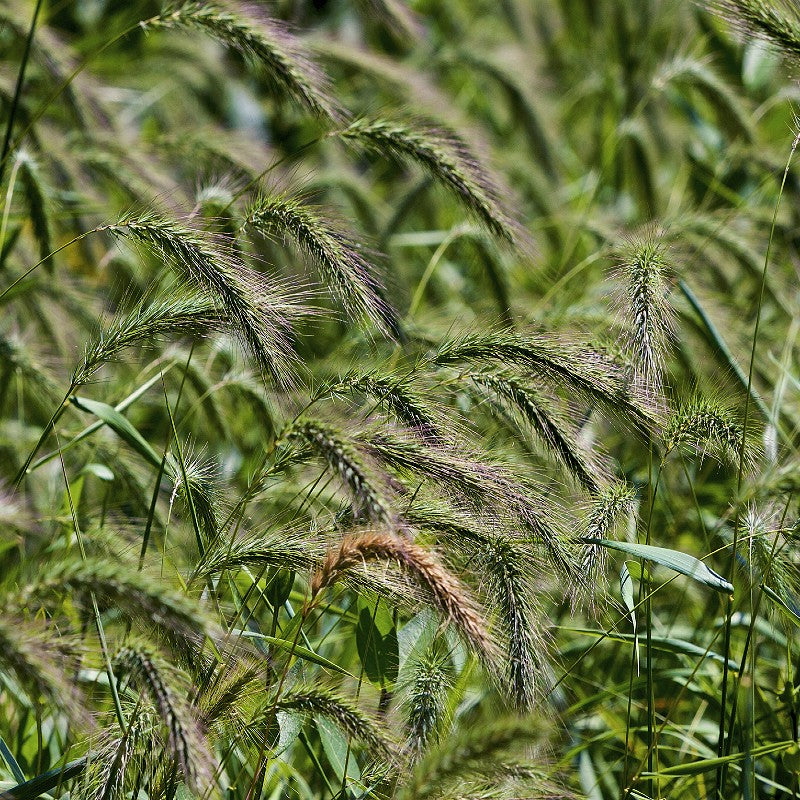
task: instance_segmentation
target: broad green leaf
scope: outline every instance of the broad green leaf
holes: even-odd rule
[[[352,674],[342,667],[327,659],[319,655],[308,648],[300,645],[293,645],[293,641],[271,636],[254,631],[250,631],[238,629],[233,629],[232,633],[248,638],[257,639],[284,651],[292,653],[296,657],[309,661],[342,674],[348,675],[355,678]]]
[[[5,790],[2,796],[11,800],[33,800],[82,773],[86,767],[88,760],[85,756],[61,767],[57,767],[32,779]]]
[[[295,572],[291,570],[270,568],[268,573],[265,594],[271,605],[276,609],[282,607],[290,595],[294,582],[295,576]]]
[[[115,432],[121,438],[152,465],[159,469],[161,463],[161,459],[128,419],[113,407],[105,403],[84,398],[73,396],[71,400],[75,406],[81,410],[95,415],[112,428]]]
[[[671,637],[652,635],[651,642],[653,647],[659,650],[694,657],[704,657],[723,664],[726,658],[713,650],[707,652],[705,648],[688,641]],[[627,642],[636,640],[633,635],[594,629],[588,629],[559,626],[559,629],[594,637],[618,641]],[[729,668],[734,671],[739,671],[739,663],[728,659]]]
[[[366,675],[370,682],[378,686],[385,687],[393,685],[397,678],[399,661],[397,631],[390,612],[383,601],[359,596],[357,604],[358,618],[356,629],[356,642],[359,655]]]
[[[735,590],[732,584],[701,561],[693,556],[672,549],[642,544],[588,537],[583,540],[590,544],[596,544],[654,562],[693,579],[718,591],[731,593]]]
[[[10,769],[15,780],[19,783],[25,783],[25,776],[19,765],[10,750],[1,736],[0,737],[0,753]]]
[[[746,752],[741,752],[722,757],[705,759],[676,765],[665,768],[656,773],[641,773],[645,776],[675,777],[680,776],[694,775],[713,770],[724,764],[735,763],[750,758],[756,758],[766,755],[786,751],[795,745],[795,741],[784,741],[755,747]]]
[[[300,714],[282,710],[276,714],[279,727],[279,737],[278,742],[273,752],[273,756],[276,757],[283,753],[291,747],[298,738],[302,729],[304,722],[304,716]]]
[[[29,473],[34,471],[44,464],[55,458],[82,440],[101,428],[104,423],[102,420],[89,426],[59,448],[45,455],[32,464],[28,471]],[[152,377],[114,407],[116,411],[122,412],[137,400],[157,382],[174,366],[174,362],[166,365],[160,372]]]
[[[345,770],[345,764],[347,764],[347,777],[353,781],[360,781],[361,775],[355,756],[348,746],[348,740],[332,721],[317,714],[314,718],[319,736],[326,756],[337,777],[339,784],[343,781]]]

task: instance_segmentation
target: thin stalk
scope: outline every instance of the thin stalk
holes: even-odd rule
[[[741,441],[737,479],[736,509],[733,533],[733,544],[729,569],[729,582],[733,582],[735,575],[736,554],[738,547],[739,525],[741,504],[738,502],[742,486],[745,449],[749,418],[749,410],[757,344],[760,327],[762,306],[778,211],[793,157],[800,140],[799,131],[793,141],[784,171],[777,200],[774,208],[762,274],[751,349],[744,409]],[[732,597],[728,596],[726,604],[725,640],[718,742],[718,758],[724,755],[728,678],[728,661],[730,653],[732,618]],[[728,765],[724,762],[716,769],[715,784],[715,796],[720,800],[724,800],[724,784]]]
[[[15,119],[21,96],[23,83],[38,19],[42,4],[42,0],[37,0],[34,10],[19,69],[13,97],[5,132],[2,150],[0,154],[0,185],[3,180],[7,158],[11,149],[11,138]]]
[[[120,700],[108,650],[107,642],[94,591],[90,593],[95,623],[98,633],[105,668],[109,683],[116,715],[121,730],[124,736],[127,732],[127,728]],[[81,558],[85,563],[86,554],[82,536],[63,458],[61,458],[60,462],[66,490],[70,512]]]

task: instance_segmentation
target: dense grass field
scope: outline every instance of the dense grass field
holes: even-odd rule
[[[800,626],[800,156],[800,4],[791,0],[310,0],[231,1],[3,0],[0,17],[0,799],[89,798],[96,800],[387,800],[799,798]]]

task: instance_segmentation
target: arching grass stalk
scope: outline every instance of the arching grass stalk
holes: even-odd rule
[[[734,521],[733,540],[728,579],[732,583],[735,576],[736,555],[738,548],[739,526],[741,505],[739,501],[743,479],[746,443],[750,404],[756,353],[766,281],[779,208],[793,158],[800,141],[800,121],[796,117],[795,125],[799,128],[792,143],[783,174],[778,196],[774,207],[760,285],[751,349],[742,426],[742,439],[740,448],[737,481],[736,511]],[[725,751],[725,740],[729,663],[733,607],[732,597],[729,596],[726,603],[723,674],[721,693],[717,756],[722,757]],[[724,786],[727,769],[727,765],[724,761],[716,770],[715,783],[715,796],[720,800],[725,800],[725,791]]]

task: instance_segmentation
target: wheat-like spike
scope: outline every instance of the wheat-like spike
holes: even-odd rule
[[[129,772],[133,764],[141,760],[140,746],[145,727],[145,714],[137,713],[129,720],[128,727],[123,735],[112,739],[100,749],[87,770],[84,783],[94,788],[90,796],[95,800],[113,800],[123,792]]]
[[[430,444],[439,445],[443,443],[442,427],[444,422],[436,412],[435,407],[428,403],[424,395],[413,388],[410,381],[397,377],[385,377],[375,372],[365,374],[350,373],[344,376],[339,383],[372,397],[393,414],[397,419],[422,440]]]
[[[701,458],[707,454],[721,462],[733,465],[738,464],[741,456],[744,467],[749,467],[754,461],[754,449],[749,440],[743,441],[744,432],[743,427],[737,416],[737,412],[726,405],[704,396],[695,395],[686,400],[680,402],[671,414],[663,434],[666,455],[676,448],[686,448],[699,454]]]
[[[185,443],[181,449],[183,461],[182,467],[173,453],[168,454],[166,465],[167,474],[172,475],[174,483],[173,495],[180,495],[188,507],[191,501],[207,540],[212,541],[218,537],[218,520],[217,509],[222,506],[222,495],[217,482],[217,466],[212,462],[206,461],[193,453],[191,443]],[[184,484],[184,471],[186,479]]]
[[[17,155],[18,176],[26,203],[33,233],[39,247],[39,257],[42,261],[49,256],[53,249],[50,222],[50,212],[48,196],[38,165],[32,156],[26,150],[20,150]],[[48,260],[47,267],[52,271],[52,260]]]
[[[527,556],[522,547],[510,539],[495,536],[487,538],[486,546],[476,554],[482,571],[488,581],[487,596],[495,601],[507,641],[507,648],[505,664],[506,686],[515,707],[521,710],[528,710],[532,708],[536,699],[543,667],[547,661],[548,643],[541,620],[541,612],[536,606],[529,577],[530,569],[526,568]]]
[[[390,335],[398,337],[400,320],[384,298],[383,286],[355,239],[336,222],[322,215],[318,209],[304,202],[300,197],[291,195],[261,194],[246,211],[245,225],[265,236],[272,234],[293,240],[302,252],[316,264],[335,296],[339,298],[347,311],[354,316],[366,315]]]
[[[193,575],[201,577],[206,577],[242,567],[259,566],[282,568],[296,571],[316,568],[324,554],[324,545],[320,545],[317,537],[310,536],[306,526],[298,525],[291,527],[281,527],[237,536],[229,541],[221,538],[210,546],[196,566]]]
[[[362,741],[375,756],[393,761],[397,760],[397,749],[395,744],[385,736],[379,725],[346,699],[332,692],[321,689],[301,688],[290,691],[277,701],[276,708],[280,710],[294,710],[322,716],[332,721],[349,735]]]
[[[405,573],[430,593],[436,606],[458,629],[469,644],[485,656],[493,659],[495,655],[495,646],[486,630],[480,609],[461,582],[451,573],[426,549],[406,539],[383,533],[369,533],[347,536],[338,548],[330,549],[320,568],[313,574],[311,582],[311,594],[314,599],[321,590],[332,584],[347,573],[368,562],[375,560],[394,563]]]
[[[673,330],[673,310],[669,300],[669,288],[667,276],[667,254],[665,244],[651,231],[640,238],[631,238],[624,249],[619,268],[620,277],[625,281],[626,301],[623,306],[626,326],[628,330],[626,348],[629,353],[633,380],[646,396],[654,400],[660,396],[663,386],[663,374],[665,353]]]
[[[429,653],[415,664],[412,675],[408,682],[404,704],[406,711],[405,725],[408,745],[413,762],[418,760],[429,746],[436,743],[447,722],[447,695],[452,685],[452,680],[447,660]]]
[[[355,141],[382,154],[418,164],[435,179],[445,185],[466,209],[474,215],[497,237],[511,244],[525,244],[525,235],[519,223],[505,210],[502,196],[496,181],[470,150],[465,141],[450,129],[419,119],[402,122],[360,119],[335,134],[347,141]]]
[[[127,647],[119,652],[113,662],[114,670],[147,694],[153,703],[167,731],[167,742],[169,753],[179,768],[188,786],[196,791],[204,790],[210,777],[212,761],[209,746],[187,703],[180,697],[186,687],[169,685],[175,680],[175,669],[144,649]]]
[[[524,385],[512,376],[499,373],[494,374],[482,372],[468,375],[473,382],[490,390],[501,404],[501,408],[510,406],[521,414],[549,450],[560,460],[571,475],[591,492],[597,492],[608,479],[607,470],[589,460],[576,441],[575,433],[553,402],[530,385]]]
[[[297,317],[299,310],[295,302],[268,285],[265,277],[248,268],[223,247],[210,235],[163,217],[147,215],[127,218],[108,228],[113,234],[145,245],[197,287],[208,293],[218,307],[219,313],[227,316],[240,338],[250,349],[263,373],[283,384],[291,381],[292,345],[292,321]]]
[[[537,570],[529,548],[524,543],[496,531],[497,523],[490,520],[483,525],[452,510],[416,504],[403,515],[411,527],[429,531],[448,544],[446,550],[480,576],[481,592],[490,606],[495,609],[504,637],[504,688],[518,709],[530,709],[535,700],[543,667],[547,660],[548,642],[540,621],[541,613],[534,600],[532,579]]]
[[[329,93],[329,80],[313,62],[300,40],[290,33],[285,24],[268,16],[258,6],[241,4],[230,2],[186,2],[173,9],[169,9],[149,23],[150,27],[195,29],[236,50],[254,63],[263,67],[266,75],[276,89],[321,116],[336,121],[342,120],[346,115]]]
[[[199,690],[194,703],[202,715],[206,727],[219,726],[225,723],[243,727],[251,697],[258,695],[263,691],[264,669],[261,665],[253,661],[236,662],[232,665],[228,663],[221,664],[213,680],[206,682]]]
[[[85,709],[85,699],[80,696],[75,686],[70,683],[69,676],[74,674],[79,662],[79,650],[70,637],[57,631],[55,627],[38,620],[31,620],[15,614],[15,608],[22,610],[26,606],[5,598],[4,612],[0,617],[0,669],[14,674],[21,685],[31,689],[31,697],[47,698],[79,725],[86,726],[90,719]]]
[[[448,488],[474,499],[478,498],[485,499],[499,496],[498,484],[505,489],[506,477],[501,468],[464,457],[451,448],[430,446],[416,437],[402,435],[398,432],[381,428],[363,431],[355,437],[358,441],[362,441],[378,461],[391,469],[414,476],[426,476]]]
[[[332,426],[319,420],[307,418],[300,418],[293,423],[285,434],[286,440],[304,443],[327,462],[329,466],[337,472],[351,493],[356,513],[364,512],[369,519],[381,522],[389,522],[392,518],[387,494],[386,481],[373,469],[367,463],[366,457],[346,435]]]
[[[52,565],[47,574],[28,584],[20,595],[21,601],[25,606],[35,598],[43,598],[54,592],[67,592],[86,601],[93,593],[101,607],[112,607],[119,610],[126,618],[138,620],[146,625],[153,625],[168,633],[187,635],[195,632],[208,633],[213,632],[213,627],[199,608],[197,602],[176,593],[144,574],[131,569],[129,564],[119,561],[89,559],[85,561],[70,561]]]
[[[207,297],[179,293],[168,297],[159,297],[151,301],[139,302],[129,313],[115,319],[109,326],[101,330],[86,347],[84,357],[73,373],[73,385],[78,386],[85,384],[102,365],[117,358],[124,349],[143,342],[169,337],[200,334],[221,323],[220,315],[214,303]]]
[[[800,9],[790,0],[705,0],[704,4],[717,11],[743,32],[761,37],[775,44],[784,55],[795,59],[800,58]]]
[[[519,746],[536,740],[541,723],[525,717],[503,718],[466,727],[459,732],[442,740],[437,747],[431,749],[417,764],[410,775],[400,786],[396,796],[400,800],[420,800],[435,796],[453,796],[446,793],[446,788],[454,782],[463,783],[476,774],[485,774],[487,769],[496,764],[499,756],[515,745]]]
[[[583,536],[601,539],[610,538],[621,517],[631,512],[634,506],[635,494],[631,488],[623,483],[616,483],[604,489],[594,500],[588,511]],[[596,544],[585,544],[582,550],[579,572],[581,579],[575,588],[572,598],[573,609],[578,605],[580,600],[585,600],[593,611],[597,612],[596,599],[605,579],[608,556],[606,548]]]
[[[496,331],[488,333],[471,333],[443,343],[433,357],[434,363],[445,366],[461,363],[494,363],[511,364],[531,370],[538,378],[558,388],[568,390],[589,402],[599,403],[611,413],[624,414],[624,418],[638,430],[648,435],[656,425],[655,412],[645,399],[636,395],[626,380],[622,365],[609,356],[595,349],[566,342],[548,333],[524,334],[508,331]]]

